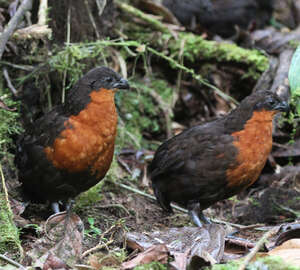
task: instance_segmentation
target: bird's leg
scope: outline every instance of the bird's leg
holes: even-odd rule
[[[207,219],[204,215],[201,208],[200,203],[190,203],[187,205],[188,211],[188,213],[192,220],[198,227],[202,227],[202,222],[205,224],[211,224],[210,220]]]
[[[59,203],[57,202],[52,202],[51,205],[51,207],[54,213],[56,214],[60,212]]]
[[[67,213],[72,211],[72,208],[75,202],[73,199],[69,199],[65,204],[65,208]]]

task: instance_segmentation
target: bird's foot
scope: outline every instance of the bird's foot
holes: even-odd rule
[[[207,224],[211,224],[211,221],[205,217],[203,213],[199,203],[190,203],[188,206],[188,211],[189,215],[196,226],[201,227],[203,226],[202,223]]]

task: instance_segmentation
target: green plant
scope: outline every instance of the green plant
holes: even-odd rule
[[[10,111],[0,108],[0,157],[3,156],[7,155],[7,151],[9,148],[14,146],[12,138],[12,135],[21,133],[23,129],[22,130],[21,124],[17,121],[20,114],[16,111],[18,110],[12,111]],[[7,94],[5,94],[1,96],[1,100],[10,108],[16,108],[17,110],[18,104],[19,106],[18,102],[12,100],[11,96]],[[0,92],[1,94],[1,89]]]
[[[86,229],[85,231],[85,235],[90,236],[88,237],[96,238],[96,237],[101,235],[102,231],[99,228],[95,227],[95,219],[92,217],[88,217],[89,229]]]

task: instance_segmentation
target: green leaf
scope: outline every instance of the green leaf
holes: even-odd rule
[[[300,95],[300,46],[298,46],[292,58],[292,59],[289,71],[288,77],[290,85],[291,91],[292,96],[296,96],[294,95],[300,96],[299,93]]]

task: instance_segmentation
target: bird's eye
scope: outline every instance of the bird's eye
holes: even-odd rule
[[[106,82],[110,83],[114,80],[110,77],[107,77],[103,80]]]
[[[268,101],[268,104],[272,106],[276,104],[275,100],[271,99]]]

